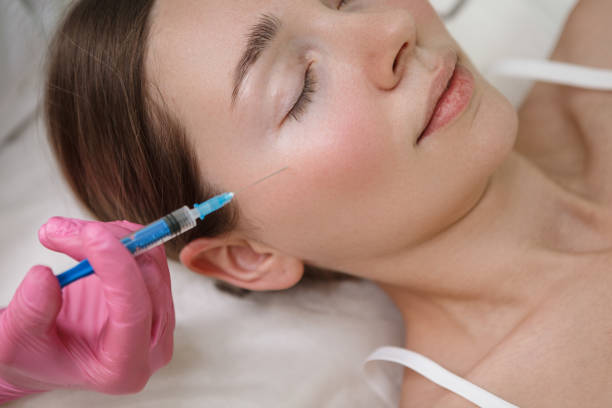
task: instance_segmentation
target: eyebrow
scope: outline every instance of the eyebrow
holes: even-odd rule
[[[235,105],[240,89],[249,70],[257,61],[263,52],[276,36],[281,26],[281,20],[272,14],[262,14],[256,24],[251,28],[247,36],[247,42],[246,47],[234,71],[234,83],[232,95],[232,107]]]

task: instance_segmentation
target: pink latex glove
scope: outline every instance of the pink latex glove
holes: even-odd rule
[[[39,240],[49,249],[67,254],[78,261],[87,257],[95,271],[93,275],[74,282],[61,290],[57,279],[47,266],[35,266],[30,269],[8,306],[0,312],[0,404],[27,394],[61,388],[80,388],[111,394],[135,393],[141,390],[155,371],[169,362],[172,356],[175,321],[168,266],[163,245],[135,258],[118,240],[143,226],[123,221],[105,223],[53,217],[39,231]]]

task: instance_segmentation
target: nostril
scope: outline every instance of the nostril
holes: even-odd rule
[[[408,45],[407,43],[404,43],[397,54],[392,67],[394,73],[396,73],[397,67],[400,66],[400,63],[404,57],[404,55],[407,49]]]

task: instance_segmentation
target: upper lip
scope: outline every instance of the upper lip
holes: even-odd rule
[[[449,51],[442,56],[442,63],[431,84],[429,89],[426,113],[419,137],[420,138],[432,117],[436,106],[439,100],[446,89],[454,73],[457,63],[458,55],[453,51]]]

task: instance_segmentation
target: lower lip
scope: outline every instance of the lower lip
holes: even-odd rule
[[[474,78],[471,72],[462,66],[458,64],[445,92],[441,96],[435,108],[431,119],[418,141],[419,142],[424,138],[446,125],[465,110],[472,97],[474,89]]]

